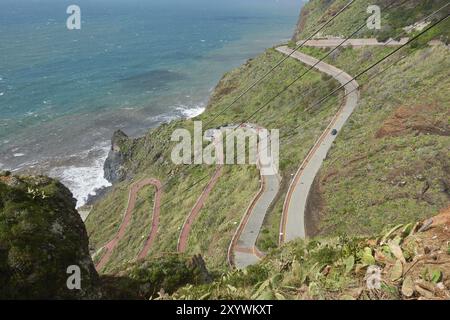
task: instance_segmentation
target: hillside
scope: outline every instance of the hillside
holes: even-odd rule
[[[179,287],[188,283],[195,284],[208,283],[211,279],[201,257],[196,256],[192,257],[181,255],[166,255],[125,265],[120,275],[110,276],[99,276],[96,271],[88,249],[89,241],[85,227],[75,208],[76,202],[69,190],[57,181],[41,176],[16,176],[6,172],[0,172],[0,299],[148,299],[156,296],[162,286],[167,293],[172,293]],[[78,266],[80,270],[80,289],[69,290],[67,282],[74,271],[68,271],[69,266]]]
[[[172,295],[160,294],[158,299],[195,299],[213,299],[238,300],[242,299],[263,300],[309,300],[313,299],[346,300],[450,299],[450,248],[448,243],[450,222],[450,208],[428,221],[396,226],[374,238],[356,238],[344,236],[313,240],[300,240],[289,243],[283,247],[275,250],[259,264],[251,266],[244,270],[230,271],[209,284],[185,286]]]
[[[42,177],[14,177],[7,173],[0,175],[0,270],[0,285],[9,290],[5,295],[33,297],[45,294],[44,282],[49,281],[50,297],[67,298],[72,294],[57,289],[67,274],[55,272],[68,264],[82,263],[88,275],[86,290],[74,298],[90,298],[231,299],[448,299],[450,267],[449,263],[450,147],[450,93],[448,31],[449,19],[357,80],[360,85],[358,106],[338,136],[317,176],[307,202],[306,227],[308,238],[278,246],[281,215],[288,188],[300,165],[340,107],[345,94],[341,90],[322,103],[315,103],[340,86],[334,79],[313,69],[265,106],[266,102],[309,68],[293,58],[289,58],[252,90],[234,102],[247,88],[286,56],[272,48],[224,75],[213,91],[205,112],[194,119],[173,121],[150,130],[143,137],[132,139],[119,130],[113,137],[110,155],[105,165],[105,176],[114,183],[110,191],[95,202],[84,227],[74,208],[75,204],[69,191],[56,181]],[[280,191],[268,210],[258,241],[258,249],[268,254],[260,263],[241,271],[230,271],[227,254],[231,240],[244,214],[260,188],[259,168],[249,165],[225,165],[221,176],[192,224],[185,254],[177,254],[177,243],[183,224],[216,170],[216,166],[198,165],[175,165],[171,159],[173,130],[184,128],[193,131],[195,121],[202,121],[204,130],[245,122],[280,131]],[[446,1],[425,1],[409,0],[401,7],[382,13],[382,30],[376,32],[364,28],[355,37],[375,37],[383,40],[403,34],[409,37],[416,35],[418,31],[407,34],[402,30],[441,7]],[[355,48],[339,48],[324,60],[354,76],[395,49],[385,46]],[[304,6],[293,40],[305,39],[349,1],[311,0]],[[319,36],[347,36],[368,18],[366,10],[371,1],[357,0]],[[383,285],[375,291],[367,290],[365,276],[369,267],[380,269]],[[304,47],[299,51],[320,59],[332,49]],[[161,182],[162,201],[157,203],[157,183],[135,188],[144,178]],[[149,242],[151,230],[158,230],[146,257],[138,257]],[[39,284],[36,292],[28,291],[30,279]],[[115,246],[107,260],[102,259],[111,247],[112,242]],[[61,242],[59,228],[69,231]],[[155,223],[153,216],[156,206],[160,217]],[[374,3],[384,6],[391,1],[381,0]],[[55,256],[46,254],[55,249]]]
[[[189,257],[176,254],[165,254],[138,262],[126,264],[121,272],[114,276],[98,276],[88,255],[86,232],[74,208],[75,203],[69,191],[57,182],[44,177],[13,176],[8,173],[1,173],[0,179],[1,211],[0,217],[2,253],[1,267],[2,271],[0,297],[7,299],[103,299],[249,299],[347,299],[450,298],[448,294],[450,265],[449,260],[448,232],[450,225],[450,213],[448,209],[429,221],[413,224],[399,225],[378,237],[370,239],[343,237],[336,237],[311,241],[298,240],[274,251],[261,263],[244,270],[210,274],[200,256]],[[383,281],[379,291],[367,290],[365,275],[367,265],[376,263],[381,269]],[[70,291],[65,284],[67,265],[79,265],[82,273],[81,291]]]
[[[403,51],[407,57],[401,65],[393,67],[371,84],[362,87],[360,107],[339,137],[318,177],[313,196],[310,200],[310,212],[307,224],[308,235],[373,235],[381,231],[386,224],[394,225],[428,217],[449,203],[449,173],[448,104],[448,80],[445,71],[449,63],[447,49],[441,46],[427,47],[426,43]],[[170,160],[170,134],[177,128],[193,128],[192,120],[171,122],[151,131],[143,138],[123,141],[123,180],[115,185],[112,191],[95,206],[86,222],[95,259],[102,255],[101,247],[111,239],[121,223],[130,185],[142,178],[149,177],[159,178],[164,184],[163,204],[161,211],[160,232],[149,254],[175,251],[179,231],[186,217],[214,171],[213,166],[175,166]],[[267,128],[279,128],[281,137],[303,122],[307,123],[298,134],[281,143],[280,168],[283,179],[280,193],[272,206],[259,239],[260,249],[276,248],[281,211],[286,191],[292,175],[337,108],[338,97],[334,96],[319,108],[304,113],[306,107],[323,96],[323,92],[330,92],[338,85],[317,72],[312,71],[250,120]],[[226,166],[223,176],[208,198],[198,220],[194,222],[189,238],[188,253],[199,253],[204,255],[208,265],[219,269],[226,266],[226,249],[236,226],[258,187],[258,172],[254,166]],[[195,119],[207,124],[204,130],[242,121],[297,75],[306,70],[304,66],[290,58],[277,71],[227,110],[230,102],[283,57],[271,48],[266,53],[249,61],[243,66],[226,74],[214,90],[205,113]],[[131,227],[133,231],[126,234],[105,270],[116,270],[124,261],[132,261],[142,247],[151,221],[152,196],[153,190],[141,191],[138,207],[132,218]],[[392,49],[383,48],[341,49],[331,55],[326,61],[354,75]],[[301,37],[317,27],[317,16],[329,17],[344,1],[311,1],[303,9],[296,37]],[[360,12],[366,1],[356,2],[328,28],[336,35],[345,34],[361,20]],[[436,9],[439,4],[433,1],[433,5],[413,6],[409,3],[401,14],[403,24],[408,24]],[[389,12],[387,22],[393,32],[400,30],[399,21],[400,14],[399,9]],[[318,49],[303,48],[304,52],[319,57],[326,53]]]
[[[186,218],[215,169],[215,166],[176,166],[171,162],[170,155],[174,143],[170,142],[170,136],[175,129],[183,127],[193,131],[193,120],[201,120],[204,124],[211,122],[204,130],[230,123],[238,123],[253,113],[269,98],[280,90],[298,74],[307,70],[298,62],[288,60],[273,77],[262,83],[260,87],[240,100],[232,107],[215,119],[216,115],[221,111],[252,82],[270,69],[283,55],[270,48],[267,52],[224,76],[211,96],[207,110],[198,119],[171,122],[148,132],[147,136],[134,140],[122,141],[121,153],[124,159],[122,166],[126,173],[125,179],[115,185],[112,191],[103,199],[95,205],[86,222],[90,238],[92,252],[99,252],[93,257],[96,262],[101,253],[100,248],[112,239],[122,221],[130,185],[143,178],[150,177],[158,178],[165,184],[161,210],[159,233],[149,255],[175,251],[180,230]],[[224,172],[202,209],[199,219],[194,223],[190,234],[187,253],[194,254],[202,254],[210,267],[222,269],[227,266],[226,259],[227,248],[246,207],[259,189],[259,174],[256,166],[225,166]],[[310,103],[320,98],[321,91],[331,90],[338,85],[333,81],[324,83],[320,74],[312,71],[310,76],[305,78],[250,120],[268,129],[280,128],[280,137],[302,121],[308,121],[308,125],[302,130],[302,134],[292,137],[291,143],[301,147],[295,150],[285,143],[280,146],[280,168],[284,177],[283,182],[286,190],[291,173],[295,172],[296,167],[326,126],[338,106],[337,97],[332,100],[336,102],[324,108],[304,113],[304,108]],[[105,271],[116,270],[122,264],[135,258],[143,245],[151,222],[152,192],[143,190],[139,197],[137,209],[133,215],[130,227],[134,232],[128,232],[106,266]],[[305,87],[319,89],[306,98],[302,98],[299,94]],[[280,195],[274,209],[280,211],[284,197]],[[196,185],[193,184],[204,176],[208,177]]]
[[[339,18],[334,20],[321,31],[318,37],[348,37],[364,23],[370,15],[366,13],[367,9],[369,5],[378,5],[381,10],[381,30],[371,30],[364,28],[357,32],[353,37],[356,38],[368,38],[372,37],[377,38],[383,41],[391,37],[396,37],[405,27],[414,25],[419,20],[424,18],[437,10],[448,2],[445,0],[399,0],[394,1],[390,0],[357,0],[347,10],[343,11]],[[346,5],[350,2],[346,0],[316,0],[307,2],[302,10],[293,39],[296,40],[305,39],[310,36],[330,19]],[[442,25],[434,34],[443,40],[449,41],[449,29]]]
[[[380,231],[387,222],[394,224],[402,223],[427,217],[449,204],[450,160],[449,94],[449,81],[445,71],[450,65],[448,57],[448,49],[442,46],[408,51],[400,53],[408,56],[398,66],[391,68],[362,88],[360,105],[349,125],[345,127],[317,179],[315,196],[311,200],[311,219],[309,227],[310,235],[340,234],[344,233],[369,235]],[[350,49],[340,52],[334,63],[344,69],[356,74],[360,67],[388,51],[384,49],[376,50],[356,50]],[[324,53],[316,52],[320,57]]]
[[[441,34],[447,34],[450,26],[448,19],[431,33],[393,57],[406,56],[403,60],[369,83],[364,84],[367,77],[359,78],[362,85],[360,104],[349,125],[345,127],[316,180],[315,191],[311,201],[310,221],[307,227],[310,235],[350,234],[367,235],[380,232],[388,220],[390,224],[403,223],[427,217],[447,206],[450,200],[449,186],[450,182],[450,137],[449,81],[446,71],[450,65],[448,48],[442,45],[426,46],[430,39],[442,39]],[[341,49],[333,53],[326,61],[354,75],[393,50],[382,46],[381,48]],[[446,1],[420,1],[420,5],[409,2],[401,15],[394,11],[388,14],[388,25],[395,25],[395,33],[401,29],[400,18],[406,26],[436,10]],[[326,50],[303,48],[304,52],[317,57],[324,57]],[[337,23],[333,30],[344,33],[345,28]],[[381,64],[373,73],[383,70]]]

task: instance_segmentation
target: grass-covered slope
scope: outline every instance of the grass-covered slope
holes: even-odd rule
[[[435,217],[430,222],[401,225],[386,230],[378,236],[371,238],[337,237],[305,241],[300,240],[289,243],[274,251],[261,262],[242,271],[231,271],[218,278],[213,282],[199,285],[187,285],[172,295],[161,295],[159,299],[247,299],[266,300],[305,299],[356,300],[437,299],[446,300],[450,299],[450,248],[448,243],[450,220],[450,209]]]
[[[116,184],[111,192],[95,206],[86,223],[90,236],[92,252],[98,252],[96,259],[102,254],[101,247],[109,241],[117,231],[124,214],[129,188],[132,183],[144,177],[155,177],[165,183],[159,233],[150,254],[155,254],[175,251],[180,229],[183,223],[214,171],[214,166],[175,166],[169,157],[174,144],[169,140],[174,129],[183,128],[193,130],[193,120],[173,122],[152,130],[144,137],[126,142],[122,148],[127,155],[125,166],[127,170],[127,179],[123,182]],[[303,112],[304,108],[319,98],[321,93],[337,86],[335,81],[324,82],[321,74],[313,72],[309,74],[253,117],[250,122],[258,124],[269,129],[280,129],[280,136],[292,133],[292,129],[300,123],[305,123],[299,132],[281,146],[280,168],[286,185],[301,160],[306,154],[329,121],[339,104],[337,97],[327,107]],[[223,175],[206,202],[199,218],[194,224],[189,239],[188,253],[202,253],[209,266],[226,267],[226,251],[233,235],[249,203],[259,189],[259,173],[255,166],[240,166],[226,166]],[[196,119],[210,124],[204,130],[232,123],[239,123],[245,120],[268,100],[307,69],[295,60],[289,60],[251,92],[241,99],[230,108],[226,109],[233,100],[237,96],[281,59],[283,55],[270,48],[267,52],[224,76],[213,93],[206,111]],[[148,213],[142,213],[152,209],[151,199],[149,195],[134,214],[132,225],[140,228],[129,228],[127,237],[119,243],[120,253],[114,254],[104,271],[113,271],[123,264],[133,259],[149,229],[141,227],[149,224]],[[279,212],[284,196],[281,194],[275,207]],[[302,93],[316,87],[309,95],[302,97]],[[208,177],[192,187],[194,183],[207,175]],[[272,246],[276,246],[276,242],[269,238]],[[217,113],[224,111],[222,114],[216,118]]]
[[[450,66],[448,47],[441,45],[429,46],[428,41],[438,39],[450,28],[448,19],[388,60],[356,80],[362,85],[359,105],[333,146],[317,178],[309,199],[306,223],[308,236],[345,234],[352,235],[364,235],[377,234],[387,225],[405,223],[429,216],[450,203],[449,185],[450,181],[450,122],[449,94],[450,83],[447,70]],[[332,53],[325,61],[353,75],[357,75],[395,49],[387,47],[367,47],[358,49],[352,48],[341,48]],[[328,14],[332,7],[340,5],[340,1],[310,1],[302,11],[299,37],[304,38],[314,20],[309,14]],[[267,218],[259,243],[261,248],[276,241],[278,234],[277,223],[280,218],[280,209],[271,212]],[[358,18],[358,5],[366,1],[356,1],[344,14],[336,19],[331,28],[338,34],[344,34],[349,23]],[[404,26],[411,24],[427,12],[440,8],[438,1],[426,10],[413,11],[408,4],[402,14],[412,18],[397,22]],[[303,47],[301,51],[318,58],[324,57],[331,49],[322,49]],[[392,66],[368,83],[368,79],[403,56],[403,60]],[[392,13],[392,20],[398,15]]]
[[[366,84],[364,76],[360,81],[362,85],[360,103],[358,108],[331,151],[317,179],[311,205],[309,230],[311,234],[371,234],[379,232],[383,227],[389,224],[404,223],[429,216],[450,203],[450,122],[449,94],[450,82],[446,71],[450,67],[449,50],[443,46],[436,46],[402,51],[397,57],[406,56],[401,62],[386,70],[383,74]],[[379,55],[388,53],[391,49],[346,49],[334,58],[334,64],[355,74],[366,64],[379,59]],[[381,71],[389,62],[373,72]],[[316,52],[318,56],[325,54]]]
[[[326,26],[316,37],[334,36],[347,37],[353,34],[372,14],[367,12],[369,5],[378,5],[381,10],[381,30],[370,30],[364,26],[354,37],[364,38],[373,37],[378,39],[384,41],[390,37],[396,37],[402,32],[404,27],[410,26],[422,19],[433,13],[449,2],[445,0],[356,0],[336,19]],[[315,0],[307,2],[302,10],[295,34],[293,38],[295,40],[305,39],[311,36],[346,5],[351,1],[348,0]],[[449,29],[444,26],[440,28],[441,39],[448,41],[449,33]],[[436,19],[445,15],[449,9],[445,9],[435,16]]]
[[[309,235],[374,235],[390,224],[405,223],[426,217],[449,204],[449,160],[448,65],[448,48],[441,45],[430,47],[426,43],[432,39],[445,39],[447,21],[399,54],[406,58],[366,85],[367,75],[358,79],[362,87],[359,107],[340,134],[316,181],[308,206],[307,228]],[[170,154],[174,144],[170,140],[172,132],[179,128],[193,129],[193,119],[168,123],[149,131],[144,137],[124,142],[126,180],[117,184],[107,196],[95,205],[87,221],[92,252],[97,252],[96,260],[102,255],[100,248],[114,236],[123,218],[130,184],[145,177],[159,178],[165,185],[158,236],[150,252],[151,256],[175,251],[181,226],[215,170],[214,166],[176,166],[171,162]],[[281,191],[270,210],[259,238],[259,246],[263,251],[277,247],[279,224],[285,194],[293,174],[338,107],[343,95],[334,96],[313,110],[303,111],[336,87],[336,82],[312,70],[308,75],[252,117],[250,121],[270,129],[280,129],[281,143],[280,173],[283,177]],[[201,253],[210,267],[219,268],[226,266],[226,251],[238,223],[259,187],[258,170],[251,166],[226,166],[223,175],[209,197],[189,237],[188,254]],[[280,60],[284,56],[270,48],[264,54],[249,61],[243,66],[224,75],[211,96],[207,110],[195,120],[202,120],[206,129],[244,121],[294,78],[306,70],[302,64],[290,58],[265,80],[231,107],[227,108],[238,95]],[[149,213],[153,205],[151,190],[140,195],[142,204],[136,211],[126,237],[119,243],[120,251],[114,254],[104,272],[116,271],[134,259],[148,233]],[[341,49],[331,55],[326,61],[354,75],[388,53],[394,48]],[[383,14],[383,24],[391,32],[397,33],[438,8],[442,1],[412,1],[401,8]],[[303,38],[325,21],[346,2],[314,0],[308,3],[303,11],[296,37]],[[322,35],[348,35],[349,30],[360,24],[361,10],[364,14],[369,1],[360,0],[356,2],[325,31]],[[324,50],[303,48],[306,53],[320,58],[325,54]],[[380,36],[386,29],[376,33],[364,29],[359,36]],[[371,72],[377,72],[387,65],[383,64]]]
[[[135,261],[150,231],[155,189],[147,186],[138,193],[138,200],[126,234],[118,244],[102,274],[115,274],[102,277],[99,284],[88,249],[87,235],[69,191],[56,181],[43,177],[15,177],[7,173],[0,174],[0,298],[102,298],[225,299],[394,299],[406,298],[449,299],[450,280],[449,245],[450,214],[448,210],[432,220],[416,224],[450,204],[450,169],[449,48],[441,44],[428,46],[427,41],[434,39],[444,40],[449,29],[447,21],[393,58],[405,57],[368,83],[368,78],[387,66],[383,64],[357,80],[361,85],[359,106],[337,138],[317,178],[308,202],[307,231],[313,239],[296,241],[276,249],[280,217],[287,188],[299,165],[338,109],[342,100],[342,92],[312,109],[308,108],[338,86],[333,79],[312,71],[263,109],[258,109],[307,68],[294,59],[289,59],[258,86],[229,108],[231,102],[284,57],[272,49],[225,75],[215,89],[205,112],[195,119],[174,121],[151,130],[141,138],[129,139],[122,133],[116,147],[119,153],[109,165],[123,180],[94,205],[86,223],[91,254],[97,262],[104,252],[103,248],[116,234],[123,219],[131,185],[142,178],[156,178],[164,183],[159,232],[146,260]],[[258,246],[269,253],[261,263],[242,271],[225,272],[227,248],[240,220],[259,187],[259,174],[255,166],[225,166],[223,175],[210,195],[191,231],[186,255],[174,254],[182,225],[215,170],[214,166],[173,164],[170,156],[175,143],[171,142],[172,131],[181,128],[193,129],[193,120],[202,120],[206,129],[246,121],[250,115],[255,115],[248,121],[270,129],[280,129],[280,174],[283,178],[280,192],[266,217]],[[354,75],[390,52],[392,48],[340,49],[325,61]],[[411,1],[404,10],[392,12],[383,18],[389,28],[381,31],[381,36],[413,23],[439,6],[443,1]],[[313,0],[303,10],[296,38],[302,38],[343,5],[345,1]],[[359,0],[322,35],[347,35],[366,8],[368,1]],[[69,265],[79,265],[82,272],[82,291],[66,290],[66,270]],[[368,291],[366,278],[369,267],[381,270],[380,288]],[[304,53],[321,58],[328,50],[303,48]],[[209,273],[201,257],[186,258],[200,253],[204,256]],[[366,30],[360,36],[379,36]]]

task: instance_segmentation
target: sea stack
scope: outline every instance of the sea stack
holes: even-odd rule
[[[109,182],[114,183],[119,182],[124,180],[126,176],[126,172],[124,166],[126,158],[126,146],[129,141],[129,137],[121,130],[118,130],[114,132],[111,143],[111,149],[105,162],[104,167],[104,176]]]

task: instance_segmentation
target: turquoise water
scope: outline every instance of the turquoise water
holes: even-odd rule
[[[83,198],[95,188],[106,184],[101,175],[102,162],[106,154],[112,132],[120,128],[132,136],[140,135],[149,128],[174,118],[194,116],[202,111],[212,89],[223,74],[268,48],[291,37],[301,6],[301,0],[114,0],[69,0],[2,0],[0,6],[0,169],[33,170],[59,177],[70,187],[78,199]],[[81,7],[82,29],[69,31],[66,27],[66,8],[73,3]]]

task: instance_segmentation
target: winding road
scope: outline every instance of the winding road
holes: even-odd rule
[[[194,206],[184,223],[178,240],[177,249],[178,252],[185,252],[188,244],[189,234],[192,228],[193,224],[199,215],[201,210],[203,207],[205,202],[210,194],[217,183],[223,172],[223,165],[219,165],[216,170],[214,174],[210,180],[200,196],[196,202]]]
[[[131,220],[134,209],[136,205],[138,192],[146,186],[151,185],[155,186],[156,188],[153,211],[152,226],[147,239],[143,248],[139,254],[138,259],[145,258],[149,251],[157,234],[159,223],[162,192],[162,185],[159,180],[150,178],[142,180],[132,185],[129,193],[128,202],[124,218],[115,237],[103,247],[106,251],[99,262],[96,266],[97,271],[102,270],[109,260],[114,250],[121,239],[122,239]]]
[[[305,238],[305,211],[309,193],[315,178],[337,136],[332,134],[333,128],[339,133],[357,106],[359,98],[358,84],[350,75],[335,67],[310,56],[297,51],[295,52],[286,46],[282,46],[275,49],[298,60],[303,63],[331,76],[344,86],[346,96],[340,108],[301,164],[290,185],[285,199],[280,227],[280,244],[299,238]],[[281,179],[278,174],[266,175],[262,173],[263,169],[259,168],[261,187],[247,209],[232,239],[227,254],[229,265],[241,269],[257,262],[265,255],[256,248],[256,242],[268,210],[279,191]],[[105,247],[107,251],[96,266],[97,270],[101,270],[109,260],[118,243],[123,237],[131,219],[132,213],[135,207],[139,190],[148,185],[154,185],[156,189],[152,226],[144,247],[138,255],[138,259],[144,258],[148,253],[157,234],[159,222],[162,187],[161,181],[154,179],[145,179],[135,184],[131,187],[125,216],[117,234]],[[184,223],[178,241],[177,248],[178,252],[185,252],[188,242],[189,234],[207,198],[214,188],[223,172],[223,165],[220,163]],[[379,42],[375,39],[349,39],[344,46],[360,47],[365,46],[401,45],[408,39],[404,38],[399,41]],[[336,47],[341,44],[342,39],[326,39],[324,40],[310,40],[304,45],[316,47]],[[263,128],[245,123],[244,126],[257,130]]]
[[[320,60],[299,52],[294,52],[286,46],[278,47],[277,51],[287,55],[292,54],[291,57],[296,59],[307,65],[314,66],[319,71],[328,74],[337,80],[345,88],[346,96],[343,104],[330,123],[315,144],[297,171],[290,185],[284,204],[280,228],[280,235],[279,240],[280,244],[299,238],[306,238],[305,225],[305,212],[308,196],[313,182],[337,135],[330,134],[335,128],[339,133],[357,106],[359,97],[358,84],[350,75],[339,69],[324,62],[317,63]],[[326,44],[331,46],[334,44]]]
[[[344,47],[351,47],[358,48],[368,46],[397,46],[406,44],[409,40],[409,38],[401,38],[399,41],[391,39],[385,42],[380,42],[375,38],[350,39],[349,39],[342,43],[346,39],[340,38],[330,38],[326,39],[314,39],[306,41],[299,41],[297,44],[298,46],[303,44],[305,46],[324,48],[334,48],[339,46]]]
[[[318,63],[318,59],[299,52],[294,52],[286,46],[276,48],[276,50],[293,58],[333,77],[344,86],[347,95],[343,104],[313,147],[298,170],[289,188],[284,204],[280,232],[280,244],[299,237],[304,238],[305,232],[304,216],[308,195],[314,180],[336,136],[331,134],[332,129],[341,130],[357,105],[359,95],[357,82],[353,80],[351,76],[335,67],[323,62]],[[268,209],[278,193],[281,179],[277,176],[261,176],[261,188],[249,206],[231,242],[228,252],[228,259],[229,265],[241,269],[258,262],[264,255],[256,247],[256,242]],[[324,42],[320,46],[332,46],[336,44],[332,41]],[[360,39],[355,39],[352,45],[365,43]]]
[[[257,239],[263,224],[264,220],[269,208],[279,191],[281,178],[278,174],[270,174],[272,175],[263,174],[264,170],[259,164],[260,174],[260,179],[261,185],[260,189],[248,207],[233,237],[228,250],[227,256],[230,267],[234,267],[241,269],[256,263],[261,259],[265,255],[257,249],[256,245]],[[256,128],[257,131],[263,128],[254,125],[250,125],[251,128]],[[278,170],[271,169],[267,172],[277,172]]]
[[[233,238],[228,251],[228,262],[230,266],[234,266],[239,269],[242,269],[250,265],[257,263],[260,259],[264,257],[264,254],[257,249],[256,242],[267,212],[271,204],[275,198],[279,190],[281,180],[278,175],[273,175],[267,176],[261,175],[261,188],[249,206]]]

